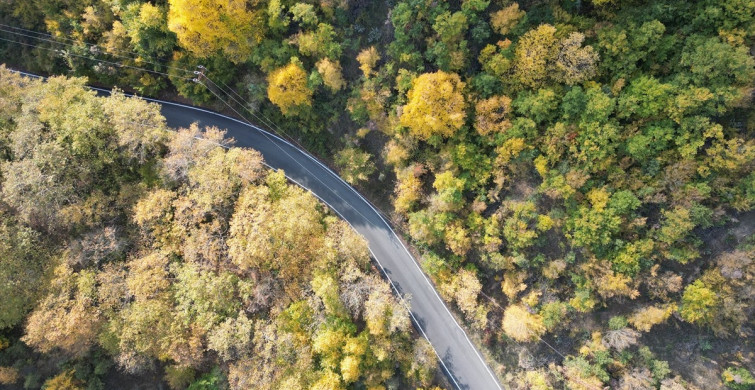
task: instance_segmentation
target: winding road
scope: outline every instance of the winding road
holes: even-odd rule
[[[457,389],[501,390],[501,386],[479,353],[439,296],[437,292],[416,261],[381,214],[361,195],[335,173],[305,151],[278,137],[260,128],[221,114],[199,108],[176,103],[143,98],[159,104],[169,126],[173,128],[187,127],[196,121],[200,126],[213,126],[227,130],[227,135],[237,140],[235,146],[257,149],[263,156],[267,166],[276,169],[282,169],[290,180],[310,191],[366,238],[371,254],[399,296],[410,296],[410,313],[415,326],[421,334],[429,340],[438,356],[443,369]],[[109,91],[97,89],[105,94]]]
[[[253,148],[262,154],[267,165],[275,169],[282,169],[290,180],[310,191],[367,239],[370,252],[398,294],[411,296],[411,316],[416,327],[432,344],[447,375],[458,389],[490,390],[502,389],[481,356],[450,312],[413,257],[378,211],[352,187],[311,155],[286,141],[259,128],[226,116],[198,108],[162,101],[155,101],[161,104],[161,110],[171,128],[186,127],[196,121],[201,126],[215,126],[221,129],[227,129],[227,135],[237,140],[235,146]]]

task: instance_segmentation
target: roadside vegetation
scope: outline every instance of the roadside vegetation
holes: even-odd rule
[[[753,314],[755,167],[754,59],[755,5],[752,0],[646,1],[593,0],[531,1],[488,0],[296,1],[125,0],[43,1],[0,3],[1,23],[52,34],[45,40],[18,34],[24,30],[0,27],[0,37],[29,45],[0,41],[3,58],[28,70],[86,76],[90,82],[127,87],[143,94],[178,97],[220,109],[250,110],[325,159],[383,208],[391,208],[393,219],[417,251],[424,269],[473,335],[503,383],[514,388],[628,389],[747,388],[753,384]],[[64,212],[86,186],[53,182],[50,188],[5,184],[30,170],[13,162],[3,169],[3,187],[25,192],[3,197],[15,229],[28,228],[54,240],[41,222],[66,224]],[[166,149],[140,151],[146,168],[136,169],[150,188],[164,186],[172,153]],[[2,151],[8,160],[30,158],[30,145],[17,140],[8,130]],[[93,200],[71,215],[108,222],[109,202]],[[173,248],[190,235],[183,230],[153,230],[145,219],[151,239]],[[207,80],[209,88],[192,81],[197,64],[218,86],[229,85],[241,95],[236,103]],[[31,292],[21,292],[13,326],[41,301]],[[109,163],[118,160],[109,152],[97,157],[92,167],[118,176]],[[31,245],[45,253],[21,250],[31,256],[60,256],[51,245]],[[179,202],[181,184],[171,184],[164,202]],[[228,229],[215,227],[221,236],[233,235],[234,220],[224,213]],[[26,278],[50,270],[31,260]],[[288,274],[288,266],[262,261],[270,272]],[[157,213],[162,199],[140,209],[145,213]],[[67,135],[60,138],[78,149],[87,145]],[[58,147],[43,154],[90,152]],[[65,203],[36,198],[60,195]],[[94,127],[114,138],[111,127]],[[88,229],[78,228],[73,237],[84,237]],[[83,172],[64,173],[83,181]],[[224,247],[233,259],[232,239]],[[54,234],[71,234],[52,225]]]
[[[0,384],[49,389],[92,389],[128,387],[130,382],[141,383],[140,376],[156,377],[172,388],[344,389],[348,386],[430,387],[436,377],[437,359],[432,347],[413,332],[407,308],[392,292],[389,285],[371,265],[365,240],[306,191],[287,182],[282,172],[266,171],[258,151],[224,147],[234,144],[221,130],[192,128],[169,132],[157,105],[118,94],[103,99],[84,87],[85,79],[57,77],[45,82],[23,78],[0,67],[0,116],[2,123],[2,201],[0,205],[0,361]]]

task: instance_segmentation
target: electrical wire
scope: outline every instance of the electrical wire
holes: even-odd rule
[[[210,78],[200,72],[200,75],[213,84],[219,90],[239,105],[243,107],[252,115],[263,123],[267,123],[256,115],[243,104],[239,99],[247,103],[240,95],[221,81],[225,88],[232,92],[236,97],[222,88]],[[330,191],[330,187],[323,182],[311,171],[292,156],[288,152],[272,139],[264,132],[260,132],[267,140],[274,144],[293,161],[294,161],[312,177]],[[235,113],[250,125],[255,125],[230,105],[229,103],[216,93],[207,85],[203,83],[199,78],[194,78],[193,81],[203,86]],[[538,336],[539,341],[547,346],[565,360],[567,357],[542,338]],[[150,123],[142,122],[124,121],[142,127],[150,125]],[[334,195],[345,204],[348,205],[348,202],[335,192],[331,190]],[[367,218],[358,210],[350,206],[349,207],[366,220]],[[0,39],[11,42],[23,44],[29,46],[36,46],[19,42],[15,42],[1,38]],[[276,125],[272,121],[265,117],[269,123]],[[132,68],[150,71],[146,69],[135,67]],[[197,138],[200,140],[208,141],[203,138]],[[522,346],[520,343],[512,339],[517,344]],[[51,49],[41,47],[39,48],[51,50]],[[97,59],[92,60],[102,61]],[[90,57],[83,57],[91,59]],[[131,66],[121,65],[127,67]],[[157,73],[161,72],[151,71]],[[219,144],[217,146],[224,146]]]
[[[145,60],[141,58],[135,58],[112,53],[98,45],[86,42],[79,41],[68,38],[59,38],[73,43],[68,43],[60,42],[57,37],[50,34],[0,23],[0,32],[8,33],[54,44],[77,48],[95,48],[100,49],[100,53],[123,59],[135,61],[140,61],[157,66],[161,66],[172,69],[193,74],[200,74],[216,87],[222,94],[226,96],[252,115],[272,131],[284,136],[301,148],[302,146],[298,141],[260,111],[258,111],[259,116],[253,113],[249,107],[252,106],[232,88],[220,80],[222,87],[214,80],[202,72],[194,70],[194,71],[161,63]],[[147,69],[135,66],[121,64],[121,66],[148,71]],[[162,72],[154,71],[152,72],[170,77],[168,74]],[[66,54],[79,57],[84,57],[80,55],[71,53]],[[116,63],[104,60],[98,60],[107,63],[114,64]],[[128,52],[133,55],[141,57],[138,53]],[[30,35],[26,33],[41,35],[44,37]],[[17,30],[25,32],[11,31],[7,29]],[[15,42],[17,43],[29,45],[21,42]],[[202,65],[199,69],[205,69]],[[34,46],[36,47],[45,48],[40,46]],[[92,59],[92,57],[86,57]]]
[[[544,338],[538,336],[538,340],[544,344],[552,350],[562,358],[562,359],[566,359],[566,356],[563,354],[549,343],[543,339]],[[230,93],[223,91],[223,89],[218,86],[215,82],[205,75],[205,78],[211,82],[222,91],[227,95],[233,99],[236,103],[243,107],[248,107],[237,100]],[[244,101],[248,104],[250,104],[245,100],[237,93],[231,88],[221,81],[223,85],[240,99]],[[268,122],[274,125],[279,130],[281,129],[270,120],[261,113],[260,113]],[[246,109],[259,120],[261,120],[261,119],[252,113],[250,109]],[[515,341],[518,345],[519,343],[512,339],[512,341]],[[344,200],[340,197],[339,195],[339,199]],[[223,100],[218,97],[218,99]],[[209,87],[207,87],[208,89],[209,91]],[[325,184],[321,182],[323,185]],[[236,112],[235,109],[234,112]],[[336,196],[338,196],[337,193]]]
[[[250,109],[251,104],[240,96],[240,95],[221,81],[222,84],[229,90],[238,97],[238,99],[218,85],[215,81],[208,77],[203,72],[199,72],[202,77],[211,83],[220,91],[231,99],[239,106],[252,115],[263,124],[272,132],[288,140],[293,143],[301,149],[305,149],[295,138],[279,127],[259,110],[255,111],[258,113],[256,114]]]
[[[182,71],[200,75],[215,86],[222,94],[226,96],[248,112],[258,120],[269,128],[285,135],[300,147],[301,145],[266,116],[260,112],[261,118],[249,109],[250,103],[240,96],[236,91],[220,80],[222,87],[209,77],[202,72],[194,71],[148,61],[143,62],[159,66],[160,65]],[[114,65],[120,67],[124,67],[148,72],[170,77],[170,75],[166,73],[148,69],[80,55],[66,52],[65,54],[77,57]],[[218,99],[249,124],[253,126],[253,123],[235,109],[225,100],[207,85],[203,83],[197,78],[192,79],[187,77],[183,79],[194,81],[202,85]],[[0,28],[0,31],[39,40],[70,47],[82,47],[71,44],[67,44],[54,40],[31,36],[26,34],[10,31]],[[294,161],[309,173],[325,187],[330,188],[321,181],[308,169],[271,139],[263,132],[262,134],[271,142],[277,146]],[[45,48],[40,45],[36,45],[0,38],[0,40],[51,51],[60,54],[60,49]],[[538,336],[539,341],[543,343],[563,358],[567,358],[561,352]],[[52,37],[51,35],[7,25],[0,23],[0,26],[12,28]],[[136,59],[110,53],[112,56],[136,61]],[[101,48],[97,45],[82,42],[86,46]],[[333,192],[340,200],[347,204],[337,193]],[[351,208],[361,216],[366,219],[357,209]],[[70,39],[65,39],[72,42],[81,43]]]
[[[321,184],[352,210],[364,219],[369,220],[362,213],[347,202],[342,197],[323,182],[311,171],[292,156],[283,148],[273,140],[263,131],[259,132],[269,141],[274,144],[293,161],[309,174],[313,178]],[[420,323],[419,323],[411,312],[410,306],[405,297],[396,288],[392,281],[388,278],[392,286],[402,303],[416,323],[422,333],[424,334]],[[204,86],[218,99],[224,103],[233,111],[251,125],[254,126],[247,118],[242,115],[229,104],[207,86]],[[446,368],[446,370],[453,381],[457,383],[452,373]],[[436,354],[445,368],[446,367],[441,357],[436,350]],[[194,81],[203,85],[205,85],[198,78]],[[340,216],[345,219],[341,213],[336,210],[335,212]],[[315,196],[327,204],[320,196],[316,195]]]
[[[259,132],[270,142],[274,144],[282,152],[298,165],[325,188],[327,189],[340,200],[365,220],[370,220],[358,210],[352,206],[336,192],[331,189],[328,185],[323,182],[310,170],[306,166],[302,164],[263,131]],[[218,99],[231,109],[235,113],[246,121],[249,125],[253,126],[255,125],[234,108],[226,101],[221,98],[218,94],[213,91],[198,79],[197,78],[197,83],[203,85]]]
[[[146,62],[155,65],[160,65],[186,72],[203,76],[219,90],[223,95],[227,96],[250,113],[258,120],[273,131],[281,133],[294,142],[298,144],[294,139],[263,114],[264,120],[252,112],[243,102],[248,103],[237,93],[231,88],[221,81],[228,91],[220,87],[216,82],[199,71],[192,71],[182,68],[172,67],[168,65],[145,61]],[[83,43],[84,47],[92,47],[101,48],[97,45],[66,39],[64,39],[75,43],[69,44],[57,41],[58,40],[38,37],[23,33],[7,30],[10,28],[20,30],[53,38],[51,35],[35,31],[7,25],[0,23],[0,32],[12,34],[68,47],[78,48],[82,48],[81,44]],[[117,66],[146,71],[168,77],[171,76],[166,73],[135,66],[99,59],[94,57],[86,56],[69,52],[65,52],[66,55],[97,61],[110,64]],[[48,48],[37,44],[33,44],[11,40],[0,37],[0,40],[54,52],[60,56],[62,49]],[[136,61],[134,58],[110,54],[116,57]],[[223,99],[216,95],[217,98],[227,104]],[[186,80],[193,80],[187,76]],[[209,86],[202,84],[209,90]]]
[[[256,111],[266,120],[264,121],[253,113],[249,107],[251,107],[251,103],[246,100],[242,97],[234,90],[227,85],[222,80],[218,80],[225,88],[233,93],[232,95],[224,90],[212,79],[202,72],[201,75],[231,98],[236,103],[254,116],[263,123],[273,132],[283,136],[295,144],[301,149],[305,149],[296,139],[281,128],[274,122],[262,113],[261,109]],[[199,68],[206,70],[203,66]],[[232,96],[235,95],[238,99]],[[316,158],[318,157],[312,156]]]
[[[56,44],[73,47],[81,47],[81,45],[87,48],[97,48],[102,53],[115,57],[137,61],[141,61],[145,63],[150,64],[188,73],[192,73],[195,71],[171,65],[169,65],[152,58],[154,61],[145,60],[141,54],[129,51],[121,51],[121,53],[127,53],[131,55],[125,56],[118,54],[112,53],[105,48],[99,45],[83,41],[79,41],[68,38],[59,38],[49,34],[36,31],[8,25],[0,23],[0,31]],[[28,33],[38,34],[47,38],[44,38],[30,35],[15,31],[8,31],[7,29],[19,30]],[[68,43],[60,42],[61,39],[74,43]]]
[[[0,40],[8,42],[49,51],[51,51],[61,56],[72,56],[102,63],[110,64],[120,68],[128,68],[161,75],[162,76],[169,77],[172,75],[162,72],[148,69],[136,66],[128,65],[96,58],[95,57],[85,56],[69,52],[59,49],[49,48],[36,44],[31,44],[12,40],[0,37]],[[179,79],[192,80],[192,77],[179,77]]]
[[[204,73],[200,72],[200,78],[202,78],[213,84],[217,89],[245,110],[247,111],[263,124],[272,130],[275,131],[272,127],[271,123],[267,123],[270,121],[264,121],[253,112],[243,103],[237,99],[218,85],[215,81],[205,75]],[[209,86],[205,86],[205,87],[209,89]]]

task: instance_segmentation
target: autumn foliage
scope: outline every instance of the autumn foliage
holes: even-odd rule
[[[416,249],[424,269],[501,381],[508,388],[666,389],[746,386],[752,321],[750,212],[755,204],[752,84],[755,76],[752,0],[636,1],[599,0],[550,2],[397,0],[389,2],[321,1],[37,1],[0,1],[3,23],[51,34],[4,32],[0,47],[5,57],[29,71],[83,75],[96,85],[118,85],[151,97],[174,94],[217,110],[231,110],[214,93],[255,122],[270,122],[326,161],[375,201]],[[14,344],[0,352],[0,367],[23,344],[22,324],[33,323],[39,330],[24,335],[34,349],[67,356],[59,371],[35,380],[26,366],[14,371],[28,387],[39,387],[48,379],[75,385],[97,367],[81,367],[102,349],[121,367],[148,367],[156,355],[169,383],[178,388],[197,381],[226,380],[234,387],[307,388],[434,387],[426,346],[392,349],[386,338],[393,322],[390,304],[359,289],[361,273],[317,273],[309,259],[333,259],[324,236],[341,232],[328,222],[319,228],[280,218],[279,211],[308,221],[321,220],[316,212],[289,209],[317,204],[294,192],[286,193],[281,175],[238,168],[257,166],[259,155],[234,150],[226,152],[192,141],[198,136],[227,145],[221,130],[192,127],[169,137],[157,108],[121,95],[104,101],[81,89],[82,79],[55,79],[24,96],[17,77],[3,72],[0,87],[0,297],[0,325]],[[242,315],[216,301],[195,303],[194,289],[219,296],[243,295]],[[202,350],[224,359],[215,377]],[[213,82],[193,83],[198,64]],[[222,317],[191,311],[201,304],[223,313]],[[186,310],[185,326],[162,320]],[[82,316],[95,316],[77,329],[65,322]],[[302,245],[312,255],[299,258],[289,246]],[[336,326],[348,313],[356,329]],[[276,254],[293,256],[290,271]],[[97,270],[94,299],[88,271]],[[290,364],[272,373],[259,367],[278,367],[282,360]],[[285,282],[269,282],[269,275],[285,275]],[[221,282],[201,275],[211,268]],[[280,236],[250,234],[263,228]],[[199,266],[175,267],[176,259]]]
[[[168,16],[168,26],[176,35],[180,45],[202,59],[221,51],[234,62],[239,63],[244,61],[251,52],[253,46],[261,41],[262,35],[260,29],[262,25],[261,16],[258,12],[248,10],[245,0],[234,0],[218,3],[208,0],[170,0],[170,4]]]
[[[192,126],[169,134],[154,105],[116,93],[109,97],[98,97],[85,91],[82,80],[52,79],[47,82],[24,79],[0,67],[0,97],[19,103],[1,108],[10,132],[21,135],[23,120],[45,124],[35,129],[45,147],[65,157],[48,174],[78,170],[101,173],[85,181],[61,174],[58,185],[67,190],[40,192],[40,207],[55,205],[58,217],[21,202],[20,193],[38,185],[39,177],[18,175],[13,180],[26,186],[3,187],[8,201],[23,207],[24,214],[0,207],[0,279],[5,298],[1,301],[0,330],[18,329],[21,336],[12,342],[64,361],[105,362],[115,370],[137,375],[159,367],[167,383],[176,388],[226,380],[232,388],[343,388],[357,382],[373,388],[396,378],[419,385],[431,384],[437,362],[416,349],[407,307],[393,294],[386,281],[372,271],[366,242],[343,221],[332,215],[310,193],[289,183],[283,172],[266,171],[258,151],[223,147],[234,143],[220,129]],[[99,383],[109,368],[93,372],[65,368],[57,373],[41,367],[46,388],[82,388],[88,383]],[[11,158],[2,163],[4,178],[19,172],[13,169],[31,160]],[[20,380],[17,370],[4,366],[0,368],[1,384],[11,384]],[[98,140],[84,134],[96,128],[103,132],[116,128],[121,132]],[[64,129],[80,143],[74,148],[67,137],[52,137]],[[124,120],[125,113],[144,120],[139,125]],[[56,235],[44,237],[29,224]],[[0,335],[0,355],[7,346],[5,337]],[[424,356],[420,363],[410,360],[415,352]],[[59,96],[79,97],[66,103]],[[27,159],[50,158],[33,153]],[[77,128],[61,123],[81,123]]]
[[[450,137],[464,124],[466,114],[465,101],[462,91],[465,85],[456,74],[439,71],[438,72],[422,74],[413,81],[412,86],[408,93],[408,103],[404,106],[400,120],[402,125],[409,128],[412,135],[422,140],[426,140],[433,136]]]
[[[268,77],[268,88],[267,92],[269,100],[277,105],[283,114],[287,116],[296,115],[298,109],[305,107],[311,106],[312,93],[307,84],[307,74],[299,65],[293,63],[273,71]]]

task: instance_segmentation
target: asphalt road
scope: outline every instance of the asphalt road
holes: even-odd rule
[[[174,103],[160,102],[162,112],[171,128],[186,127],[196,121],[201,126],[213,126],[227,130],[227,135],[236,139],[236,146],[256,149],[262,154],[266,163],[274,169],[282,169],[290,180],[309,190],[344,219],[367,239],[372,255],[399,294],[410,296],[411,313],[416,327],[432,344],[447,374],[458,389],[500,389],[499,385],[484,361],[463,330],[452,316],[415,260],[377,210],[352,187],[310,155],[284,140],[253,126],[216,113]]]
[[[432,344],[452,382],[460,389],[501,389],[494,376],[463,330],[452,316],[415,260],[377,210],[354,189],[333,172],[304,151],[281,139],[258,128],[219,114],[173,103],[161,102],[162,112],[171,128],[186,127],[196,121],[202,126],[215,126],[228,131],[227,135],[236,139],[236,146],[254,148],[260,152],[270,167],[283,170],[289,179],[310,191],[328,205],[367,239],[372,255],[399,294],[410,296],[411,313],[416,327]]]
[[[261,129],[232,118],[206,110],[175,103],[146,99],[159,103],[169,126],[175,128],[186,127],[195,122],[202,126],[213,126],[227,130],[227,135],[236,139],[236,146],[256,149],[262,154],[267,165],[275,169],[282,169],[290,180],[309,190],[367,239],[370,252],[398,294],[410,297],[410,312],[415,326],[421,334],[429,340],[440,360],[441,366],[452,382],[459,389],[501,390],[500,385],[461,327],[455,320],[417,263],[389,225],[374,207],[353,188],[333,172],[310,155],[282,139]]]

